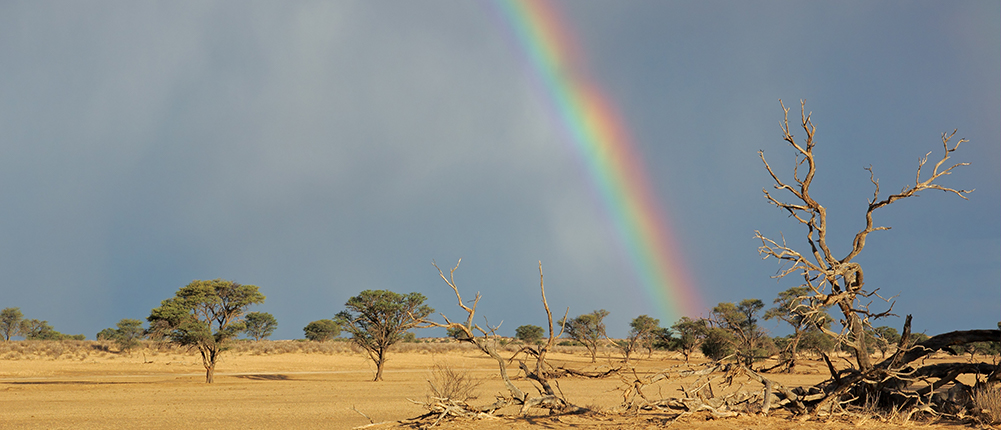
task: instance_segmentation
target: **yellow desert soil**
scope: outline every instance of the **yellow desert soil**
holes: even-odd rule
[[[496,363],[473,350],[442,345],[412,346],[390,355],[383,382],[371,382],[374,368],[366,356],[341,345],[338,352],[305,352],[291,348],[258,349],[243,347],[224,353],[216,371],[216,383],[206,385],[199,355],[180,350],[161,352],[148,348],[130,355],[100,350],[95,342],[75,342],[55,352],[42,350],[41,344],[11,349],[9,344],[0,349],[0,429],[38,428],[55,429],[107,428],[178,429],[352,428],[377,423],[371,429],[415,428],[404,420],[424,414],[425,409],[407,399],[424,400],[430,368],[441,362],[481,380],[473,405],[490,403],[505,390],[496,373]],[[895,428],[901,425],[882,422],[836,422],[796,421],[780,411],[769,417],[751,416],[721,420],[707,420],[706,416],[696,415],[674,422],[675,414],[646,413],[630,416],[610,412],[622,403],[621,380],[615,376],[603,379],[564,378],[557,383],[570,402],[601,412],[580,415],[548,416],[541,410],[527,417],[515,418],[517,410],[503,410],[501,419],[442,422],[439,429],[527,429],[531,428],[560,429],[679,428],[704,429],[818,429]],[[552,363],[580,369],[598,370],[622,366],[614,357],[607,356],[594,365],[581,353],[569,350],[551,355]],[[810,385],[825,378],[821,363],[806,360],[793,375],[771,375],[785,385]],[[682,364],[673,354],[656,354],[633,361],[639,372],[651,372]],[[677,396],[677,386],[670,384],[646,390],[651,395]],[[520,378],[514,382],[527,391],[534,391],[528,382]],[[903,426],[910,428],[928,427],[911,422]],[[936,424],[934,429],[961,426]]]

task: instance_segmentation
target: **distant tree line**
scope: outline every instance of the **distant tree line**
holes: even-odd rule
[[[64,334],[55,330],[47,321],[34,319],[26,319],[18,307],[9,307],[0,311],[0,334],[2,334],[5,341],[9,341],[11,337],[17,336],[21,336],[28,340],[83,340],[87,337],[83,334],[73,335]]]
[[[638,351],[646,351],[648,357],[656,350],[678,351],[687,362],[696,350],[710,360],[734,360],[749,368],[766,359],[777,357],[778,363],[765,371],[781,367],[791,372],[803,351],[828,354],[840,349],[836,340],[825,334],[833,320],[824,307],[817,305],[805,287],[793,287],[778,294],[769,310],[760,299],[746,299],[736,303],[722,302],[713,307],[708,317],[695,319],[684,316],[669,327],[661,327],[659,320],[643,314],[632,319],[625,339],[609,339],[604,321],[610,312],[602,309],[558,321],[565,339],[560,345],[583,345],[592,362],[596,362],[599,348],[608,347],[621,353],[626,365]],[[265,298],[255,286],[218,279],[210,281],[193,281],[150,312],[148,329],[140,319],[121,319],[114,328],[107,328],[97,333],[96,340],[114,343],[121,352],[130,353],[145,339],[168,342],[200,351],[206,370],[206,382],[212,382],[215,365],[226,344],[242,334],[255,341],[268,339],[278,327],[277,318],[266,312],[245,312],[249,306],[263,303]],[[419,322],[434,312],[420,293],[401,294],[384,290],[366,290],[345,302],[345,309],[332,318],[312,321],[303,328],[305,340],[321,342],[337,339],[345,332],[376,364],[375,381],[381,380],[389,349],[398,342],[417,341],[412,329],[423,328]],[[30,340],[84,339],[85,335],[65,335],[55,330],[45,321],[24,318],[19,308],[12,307],[0,310],[0,334],[5,342],[18,335]],[[879,351],[882,356],[895,349],[900,337],[895,327],[879,326],[867,330],[864,341],[869,354]],[[952,348],[955,354],[1001,355],[1001,342],[981,342]],[[536,325],[522,325],[515,329],[515,340],[532,346],[541,344],[545,329]],[[786,336],[770,337],[758,321],[762,319],[784,321],[794,332]],[[911,334],[911,344],[927,339],[926,334]],[[462,331],[449,329],[448,335],[461,341]]]

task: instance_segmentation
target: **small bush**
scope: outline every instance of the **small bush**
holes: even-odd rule
[[[708,358],[715,361],[719,361],[733,353],[733,346],[734,341],[731,336],[726,330],[719,328],[711,328],[706,331],[706,336],[703,342],[700,346],[702,353]]]

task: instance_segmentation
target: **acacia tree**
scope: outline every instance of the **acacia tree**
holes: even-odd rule
[[[886,353],[892,346],[897,344],[900,339],[900,335],[895,328],[887,326],[881,326],[873,328],[873,333],[875,338],[876,348],[880,350],[882,358],[886,359]]]
[[[122,319],[116,325],[117,329],[114,330],[111,338],[119,346],[120,350],[131,354],[132,349],[141,345],[140,341],[145,335],[145,331],[142,326],[142,321],[135,319]]]
[[[339,336],[341,329],[338,323],[329,319],[324,319],[311,322],[307,326],[303,328],[305,338],[311,341],[316,341],[321,342],[329,340]]]
[[[712,322],[732,335],[731,342],[739,358],[749,369],[753,362],[758,356],[757,351],[766,333],[757,325],[757,314],[765,306],[760,299],[746,299],[737,304],[727,302],[719,303],[712,311]]]
[[[257,341],[268,338],[277,328],[277,321],[275,317],[269,313],[265,312],[250,312],[245,317],[246,326],[245,331],[247,335]]]
[[[148,320],[150,324],[150,332],[152,336],[166,339],[175,344],[188,347],[197,348],[201,355],[206,372],[206,383],[213,383],[217,360],[229,341],[239,335],[246,327],[243,318],[246,309],[251,305],[264,303],[265,297],[255,285],[244,285],[231,281],[219,279],[208,281],[196,280],[178,290],[173,298],[163,300],[160,307],[152,309]]]
[[[95,338],[99,341],[110,341],[114,339],[116,334],[116,330],[112,328],[105,328],[96,334]]]
[[[683,354],[687,363],[691,354],[700,344],[706,335],[707,325],[707,321],[704,319],[693,320],[686,316],[679,319],[671,328],[678,336],[675,345]]]
[[[652,354],[654,341],[656,337],[656,333],[660,329],[659,324],[659,320],[646,315],[641,315],[630,321],[630,331],[626,339],[619,343],[619,347],[623,350],[624,356],[624,362],[628,364],[631,354],[636,350],[640,348],[646,348],[648,351],[648,356]]]
[[[786,359],[777,366],[785,365],[788,372],[792,372],[795,366],[799,344],[809,328],[815,328],[820,326],[829,327],[831,318],[824,307],[811,305],[810,289],[803,286],[789,288],[779,293],[773,302],[776,306],[766,311],[764,316],[765,320],[778,319],[787,323],[793,328],[794,332],[784,352]]]
[[[0,310],[0,335],[2,335],[5,341],[9,341],[11,336],[16,336],[19,334],[20,324],[23,319],[23,315],[19,308],[15,307],[11,307]]]
[[[405,332],[418,326],[420,321],[434,312],[433,308],[423,304],[426,299],[422,294],[414,292],[404,295],[384,290],[366,290],[348,300],[345,305],[347,309],[337,314],[336,321],[344,330],[352,335],[352,340],[366,351],[377,367],[374,381],[381,381],[384,365],[389,347],[401,341]]]
[[[885,197],[880,196],[880,186],[871,166],[866,168],[875,190],[863,215],[863,228],[853,237],[848,254],[836,256],[829,245],[827,209],[811,195],[811,189],[817,170],[814,154],[816,128],[801,101],[801,126],[806,136],[802,142],[795,140],[788,122],[788,110],[784,105],[783,139],[794,148],[797,160],[794,168],[791,182],[781,179],[765,159],[763,152],[759,151],[759,157],[775,183],[773,188],[790,194],[790,200],[783,200],[763,190],[766,199],[805,227],[805,240],[809,248],[809,253],[801,253],[784,241],[777,242],[756,231],[754,236],[762,242],[758,252],[765,258],[776,258],[788,265],[774,276],[778,279],[793,274],[803,278],[805,287],[809,288],[812,306],[817,309],[833,305],[838,307],[844,318],[842,333],[820,328],[854,352],[859,371],[868,372],[873,368],[866,346],[866,327],[869,321],[890,315],[892,304],[883,312],[870,311],[869,305],[860,301],[875,296],[878,290],[865,288],[863,267],[853,260],[862,252],[870,233],[890,229],[875,223],[874,216],[877,211],[899,200],[915,196],[924,190],[938,190],[957,195],[965,200],[967,191],[944,187],[936,182],[957,167],[969,163],[945,164],[965,139],[961,139],[953,145],[949,145],[956,132],[942,135],[943,156],[933,167],[928,178],[921,178],[930,152],[920,159],[914,183],[903,187],[901,191]]]
[[[66,335],[57,331],[45,320],[30,319],[20,321],[18,332],[21,335],[27,340],[61,340],[69,338],[79,338],[75,336]]]
[[[610,313],[603,309],[590,312],[592,313],[580,315],[571,320],[563,319],[558,323],[565,328],[566,335],[575,340],[582,343],[587,349],[591,357],[592,363],[596,362],[596,356],[597,348],[602,339],[606,337],[606,329],[602,319]]]
[[[540,343],[545,330],[541,327],[534,325],[521,325],[516,330],[516,338],[530,345]]]

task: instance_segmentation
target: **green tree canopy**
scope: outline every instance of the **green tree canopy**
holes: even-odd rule
[[[515,337],[527,344],[533,345],[540,342],[544,333],[544,329],[542,327],[534,325],[522,325],[517,328]]]
[[[112,328],[105,328],[96,334],[95,338],[99,341],[113,341],[116,335],[116,330]]]
[[[602,339],[606,337],[606,329],[603,320],[609,313],[606,309],[592,311],[591,313],[580,315],[570,320],[563,319],[558,323],[565,327],[565,332],[567,336],[575,340],[584,344],[590,354],[592,362],[596,362],[596,354],[597,348]]]
[[[145,331],[142,326],[143,321],[135,319],[123,319],[118,322],[112,338],[122,351],[131,353],[131,350],[141,345],[140,341],[145,335]]]
[[[258,287],[253,285],[244,285],[228,280],[217,279],[209,281],[196,280],[178,290],[173,298],[162,301],[160,307],[152,309],[151,314],[147,319],[150,323],[150,331],[154,336],[163,337],[178,345],[197,348],[201,355],[206,372],[206,383],[213,383],[215,366],[219,355],[225,348],[228,341],[240,334],[246,327],[242,317],[250,305],[264,303],[265,296],[258,291]]]
[[[630,322],[630,328],[629,337],[637,339],[637,346],[648,349],[648,355],[652,354],[654,341],[656,340],[658,331],[660,330],[660,320],[651,317],[647,315],[639,315]]]
[[[10,337],[19,335],[21,321],[23,320],[23,315],[18,307],[9,307],[0,311],[0,335],[2,335],[5,341],[9,341]]]
[[[683,353],[686,362],[688,361],[692,352],[700,345],[706,334],[706,330],[708,325],[707,320],[701,319],[694,320],[688,317],[681,317],[671,328],[674,332],[678,334],[676,345]]]
[[[333,320],[329,319],[324,319],[311,322],[303,329],[306,340],[322,342],[335,338],[340,335],[341,329],[339,324]]]
[[[745,299],[737,304],[726,302],[719,303],[712,311],[712,318],[718,327],[728,331],[731,335],[730,337],[739,359],[750,368],[754,360],[762,356],[760,349],[762,342],[766,337],[765,333],[757,324],[757,314],[764,307],[764,303],[758,299]],[[714,340],[720,340],[723,338],[715,335]]]
[[[68,337],[67,336],[55,330],[47,321],[34,319],[29,319],[25,320],[22,320],[19,327],[19,334],[25,337],[26,340],[62,340]]]
[[[349,299],[345,305],[346,309],[338,313],[336,320],[344,330],[350,333],[354,342],[365,350],[376,364],[377,368],[374,381],[381,381],[386,355],[389,347],[401,341],[405,332],[418,326],[419,322],[434,312],[433,308],[423,304],[427,297],[415,292],[404,295],[384,290],[364,290],[359,295]]]
[[[718,327],[707,327],[704,332],[704,337],[699,346],[702,352],[707,358],[717,361],[721,360],[731,355],[734,350],[734,346],[737,342],[732,331]]]
[[[278,324],[276,318],[268,312],[252,312],[245,315],[245,322],[246,326],[245,331],[247,335],[257,341],[270,337],[277,328]]]

